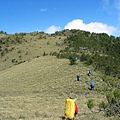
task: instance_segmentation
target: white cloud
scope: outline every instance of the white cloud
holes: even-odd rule
[[[76,29],[88,31],[98,33],[107,33],[108,35],[112,35],[116,30],[116,28],[112,26],[107,26],[109,25],[98,22],[92,22],[88,24],[86,24],[82,21],[84,20],[79,19],[75,19],[77,20],[74,20],[68,23],[67,24],[64,28],[65,29]]]
[[[53,25],[51,27],[47,28],[45,32],[51,34],[51,33],[55,33],[56,31],[60,31],[61,28],[59,27],[57,27]]]

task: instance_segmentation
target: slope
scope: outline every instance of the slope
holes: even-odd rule
[[[62,45],[61,45],[63,41],[66,37],[64,36],[54,36],[43,33],[41,33],[33,32],[28,34],[24,33],[9,35],[0,35],[0,71],[1,71],[8,68],[18,64],[22,63],[26,61],[29,61],[35,58],[37,58],[41,56],[43,56],[43,54],[48,55],[53,52],[58,52],[65,47]]]
[[[66,59],[57,59],[56,57],[50,56],[43,56],[41,57],[32,59],[31,61],[27,61],[23,63],[4,70],[0,72],[0,119],[3,120],[61,120],[64,115],[64,104],[66,99],[71,95],[77,98],[77,103],[79,107],[79,113],[77,117],[76,116],[76,120],[89,120],[87,119],[99,120],[103,119],[106,120],[110,120],[110,118],[105,117],[103,113],[102,112],[98,112],[97,108],[99,102],[103,100],[106,101],[106,98],[103,92],[101,92],[97,91],[98,88],[103,90],[106,85],[101,79],[100,74],[95,72],[93,72],[93,76],[91,76],[91,78],[86,75],[88,69],[92,69],[93,68],[88,68],[81,63],[82,62],[76,61],[79,63],[76,65],[69,65],[69,61]],[[89,99],[93,99],[95,103],[95,107],[93,109],[94,113],[90,111],[87,106],[87,102]],[[90,91],[88,88],[91,80],[95,80],[95,91]],[[76,81],[76,77],[79,73],[81,77],[81,81]]]

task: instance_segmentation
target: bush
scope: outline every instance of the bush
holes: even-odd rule
[[[87,65],[92,65],[93,63],[93,62],[92,58],[88,58],[86,62]]]
[[[94,100],[90,99],[89,101],[88,99],[87,105],[89,109],[92,109],[94,106]]]
[[[111,110],[107,111],[106,115],[109,116],[114,116],[115,115],[115,111],[114,110]]]
[[[46,56],[46,53],[44,51],[43,56]]]
[[[114,95],[115,99],[120,99],[120,90],[116,89],[114,92]]]
[[[81,62],[88,60],[87,59],[86,55],[83,53],[80,57]]]
[[[107,86],[112,86],[112,87],[116,86],[116,81],[117,81],[114,77],[108,76],[103,76],[103,81],[107,83],[109,85]]]
[[[74,59],[76,58],[70,57],[69,56],[70,65],[74,65],[76,60]]]
[[[107,107],[107,103],[106,105],[104,101],[103,100],[100,104],[99,102],[99,108],[102,109],[106,109]]]
[[[70,65],[74,65],[75,64],[77,59],[75,59],[79,57],[75,54],[70,54],[68,58],[70,62]]]
[[[107,110],[107,116],[112,116],[116,114],[116,115],[119,114],[120,114],[120,90],[116,89],[115,90],[111,92],[107,95],[107,99],[109,104],[109,106]]]

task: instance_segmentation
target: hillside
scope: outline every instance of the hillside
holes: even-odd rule
[[[77,103],[79,107],[79,114],[76,118],[79,120],[79,118],[85,120],[92,118],[90,119],[99,119],[99,117],[105,120],[111,119],[109,118],[104,117],[103,113],[101,112],[97,114],[93,113],[88,109],[87,104],[86,104],[88,99],[94,99],[96,105],[94,106],[97,106],[98,102],[102,101],[103,100],[107,101],[106,100],[104,93],[99,93],[96,91],[92,91],[88,90],[90,79],[86,74],[87,69],[90,69],[88,68],[83,66],[83,64],[79,63],[79,65],[75,66],[71,66],[69,65],[69,61],[66,59],[58,59],[54,57],[47,56],[45,57],[35,58],[34,60],[21,64],[5,70],[0,73],[0,104],[1,102],[0,113],[1,119],[5,119],[9,120],[11,119],[40,120],[44,119],[45,120],[54,120],[52,119],[60,120],[63,115],[64,107],[65,100],[72,94],[77,98]],[[91,79],[94,79],[96,83],[96,88],[104,88],[105,84],[104,83],[100,78],[100,76],[98,73],[94,73],[94,77],[93,75]],[[82,79],[81,81],[77,81],[76,79],[76,75],[77,75],[80,74]],[[95,107],[93,111],[98,112],[97,108]]]
[[[69,58],[62,57],[58,60],[59,56],[56,57],[52,55],[57,55],[66,49],[69,44],[64,41],[70,36],[77,35],[80,31],[70,31],[66,30],[66,31],[57,32],[54,34],[49,35],[44,33],[35,32],[31,33],[23,33],[11,35],[3,34],[0,35],[0,54],[1,52],[0,66],[0,120],[63,120],[64,114],[64,109],[65,101],[68,97],[72,96],[77,98],[77,102],[79,109],[79,113],[75,120],[119,120],[119,116],[115,116],[107,117],[104,111],[99,111],[99,103],[103,101],[106,103],[108,102],[106,96],[106,91],[112,88],[109,88],[107,83],[103,81],[103,73],[99,71],[95,70],[93,66],[85,64],[79,60],[76,61],[74,65],[70,65]],[[88,108],[87,104],[89,100],[94,100],[94,107],[91,109]],[[95,90],[93,91],[89,90],[91,80],[95,81]],[[87,70],[92,69],[92,75],[90,76],[87,75]],[[76,75],[80,75],[82,81],[77,81]],[[65,55],[69,55],[69,52]]]
[[[54,36],[42,33],[34,32],[32,33],[21,33],[17,34],[17,33],[12,35],[8,35],[0,34],[0,67],[1,65],[0,70],[4,70],[5,69],[13,66],[24,62],[26,61],[30,61],[32,59],[37,58],[41,56],[49,54],[52,52],[58,52],[65,47],[61,45],[63,41],[66,37],[64,36],[58,37],[60,36]]]

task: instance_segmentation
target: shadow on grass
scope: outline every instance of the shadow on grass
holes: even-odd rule
[[[60,116],[58,117],[62,119],[60,120],[65,120],[65,117],[64,116]]]

